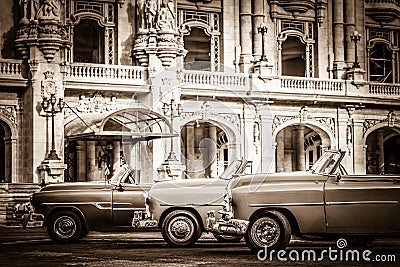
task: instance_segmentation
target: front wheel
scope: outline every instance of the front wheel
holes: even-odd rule
[[[200,224],[196,216],[192,212],[188,211],[181,210],[177,210],[172,212],[167,215],[163,222],[162,227],[162,234],[165,241],[169,244],[175,246],[191,246],[199,239],[201,235],[201,231]]]
[[[220,242],[228,243],[230,242],[235,243],[240,242],[240,241],[243,237],[242,235],[238,236],[223,235],[219,234],[213,233],[213,236]]]
[[[84,236],[85,232],[82,221],[77,214],[71,211],[59,211],[54,213],[49,220],[47,227],[47,231],[52,240],[59,243],[67,243],[74,242],[78,240]]]
[[[291,235],[291,227],[289,222],[285,216],[281,213],[277,211],[268,211],[257,215],[254,219],[252,219],[245,235],[245,239],[248,246],[252,251],[257,252],[261,250],[266,248],[271,249],[283,249],[287,247],[290,241]]]

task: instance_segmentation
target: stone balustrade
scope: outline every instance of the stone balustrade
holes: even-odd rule
[[[299,93],[299,92],[308,93],[314,93],[332,95],[344,95],[344,89],[345,81],[341,80],[332,80],[310,78],[298,77],[292,77],[282,76],[279,77],[280,81],[280,88],[277,88],[281,91]]]
[[[72,63],[67,74],[67,79],[98,80],[111,80],[128,81],[132,82],[137,81],[142,83],[146,81],[147,77],[146,73],[145,68],[136,66],[114,65],[95,64],[81,63]]]
[[[215,86],[225,88],[240,89],[244,89],[248,88],[249,84],[249,76],[239,73],[232,73],[214,72],[202,71],[188,70],[184,70],[182,74],[182,83],[186,85],[202,85],[205,87],[211,86]]]
[[[397,99],[400,95],[400,84],[392,84],[369,82],[363,82],[357,85],[350,80],[344,80],[281,76],[274,76],[269,79],[265,80],[265,84],[261,83],[262,89],[273,93],[316,94],[320,95],[369,97],[374,98],[379,97],[383,99]],[[66,79],[68,88],[69,83],[77,83],[76,88],[85,84],[92,84],[96,86],[103,83],[110,85],[114,84],[113,90],[118,90],[118,86],[139,86],[147,84],[147,71],[145,67],[131,66],[113,65],[78,63],[72,63],[67,70]],[[243,91],[250,91],[250,84],[251,80],[248,75],[241,73],[232,73],[214,72],[190,70],[183,70],[180,74],[182,86],[188,89],[192,88],[200,88],[204,90],[211,89],[215,92],[221,89],[221,91],[232,89]],[[12,59],[0,59],[0,81],[17,80],[26,82],[23,61]],[[15,85],[10,82],[10,86]]]
[[[11,77],[22,78],[22,61],[20,60],[1,59],[0,62],[0,77]]]
[[[394,96],[396,97],[400,96],[400,85],[398,84],[394,84],[376,83],[371,83],[369,86],[369,94],[373,96]]]

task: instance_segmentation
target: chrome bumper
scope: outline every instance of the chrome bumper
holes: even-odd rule
[[[14,212],[13,217],[16,219],[21,221],[23,228],[23,229],[30,228],[34,228],[43,227],[44,225],[44,215],[40,214],[34,212],[32,207],[31,207],[30,203],[26,203],[24,204],[17,204],[14,209]]]
[[[156,220],[151,219],[151,213],[146,211],[136,211],[135,210],[134,215],[132,222],[132,227],[136,229],[147,229],[156,228],[158,224],[158,221]]]
[[[243,235],[246,233],[248,225],[249,225],[249,221],[245,220],[241,220],[232,218],[228,219],[221,219],[217,221],[216,222],[215,215],[215,211],[210,211],[207,213],[206,228],[207,230],[214,233],[228,235]]]

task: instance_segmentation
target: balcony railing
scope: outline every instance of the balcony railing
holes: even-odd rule
[[[330,80],[310,78],[298,77],[294,77],[280,76],[280,90],[287,92],[288,91],[294,92],[315,93],[332,95],[340,95],[344,94],[344,86],[345,82],[342,80]]]
[[[0,62],[0,75],[3,77],[9,77],[22,78],[22,61],[13,59],[12,60],[8,59],[1,59]]]
[[[247,75],[240,73],[232,73],[214,72],[200,71],[188,70],[184,70],[182,74],[183,75],[182,79],[182,83],[184,84],[196,86],[203,86],[204,89],[210,86],[218,87],[223,88],[240,89],[244,89],[248,88],[249,84],[249,78]]]
[[[108,82],[126,82],[130,82],[142,84],[146,81],[147,78],[145,68],[136,66],[114,65],[91,64],[81,63],[72,63],[69,70],[67,74],[68,79],[81,80],[88,80],[96,82],[96,81],[101,82],[105,80]]]
[[[376,83],[371,83],[369,87],[369,94],[373,96],[400,96],[400,85],[398,84],[394,84]]]

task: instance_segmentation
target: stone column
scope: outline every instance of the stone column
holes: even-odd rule
[[[96,180],[104,180],[105,176],[104,178],[103,168],[99,168],[99,156],[103,155],[103,151],[101,145],[101,143],[98,143],[95,147],[96,165]],[[102,163],[102,167],[103,165],[105,163]]]
[[[253,41],[253,55],[255,60],[261,59],[260,58],[262,54],[262,37],[261,33],[258,33],[258,28],[263,22],[264,15],[264,11],[263,0],[254,0],[253,3],[252,9],[253,13],[252,19]],[[253,1],[249,1],[247,2],[251,2]]]
[[[304,141],[304,126],[298,126],[294,127],[296,134],[296,170],[300,171],[304,171],[305,169],[305,160]]]
[[[354,123],[353,132],[354,130],[353,139],[354,145],[353,158],[354,174],[366,174],[366,147],[364,142],[363,141],[363,126],[364,120],[365,119],[362,118],[358,119],[354,119]]]
[[[112,174],[113,174],[119,169],[120,165],[120,157],[121,145],[119,140],[117,141],[113,141],[112,158],[112,164],[111,162],[112,168]]]
[[[96,163],[96,154],[95,141],[87,141],[86,144],[86,158],[87,166],[86,164],[87,181],[95,181],[96,179],[97,170]]]
[[[188,123],[186,127],[186,133],[187,131],[186,137],[187,135],[186,142],[186,161],[187,171],[189,176],[192,176],[193,173],[192,172],[194,164],[195,158],[195,153],[194,134],[194,123]]]
[[[284,132],[285,130],[283,129],[277,134],[276,139],[277,146],[276,147],[276,152],[277,172],[284,172],[285,158],[284,136]]]
[[[240,66],[242,72],[247,73],[252,63],[251,63],[253,59],[252,54],[252,42],[253,38],[252,29],[252,15],[251,13],[252,9],[251,5],[252,1],[240,1],[240,38],[241,42],[240,43],[241,47]]]
[[[345,28],[346,30],[344,39],[346,43],[345,48],[346,46],[346,53],[345,57],[346,63],[348,67],[351,67],[353,63],[355,60],[354,46],[354,42],[351,41],[350,35],[354,32],[355,28],[355,4],[354,0],[346,0],[345,3],[345,10],[344,8],[346,25]]]
[[[334,0],[333,17],[333,26],[334,34],[333,38],[334,50],[334,78],[341,78],[344,72],[343,68],[344,66],[344,22],[343,13],[344,7],[343,0]]]
[[[209,138],[210,138],[212,142],[210,149],[209,161],[210,165],[210,177],[217,177],[217,158],[216,160],[217,152],[216,148],[217,146],[217,127],[213,125],[210,125],[209,128]]]
[[[384,131],[380,129],[380,130],[377,131],[377,142],[379,154],[378,157],[378,167],[379,173],[384,173],[385,169],[384,162]]]
[[[196,127],[194,132],[195,134],[194,145],[199,147],[200,154],[196,155],[195,163],[194,166],[194,170],[192,170],[196,178],[204,177],[205,173],[205,169],[204,162],[205,159],[204,150],[201,146],[201,142],[204,136],[205,124],[203,124],[199,126],[201,127]],[[197,152],[196,150],[195,153]]]
[[[269,105],[263,105],[260,107],[261,127],[261,171],[264,173],[271,172],[273,169],[273,165],[274,155],[272,135],[272,127],[273,119],[271,114]]]
[[[77,175],[76,180],[82,182],[82,181],[86,181],[86,143],[83,141],[77,141],[76,149],[77,161]]]

